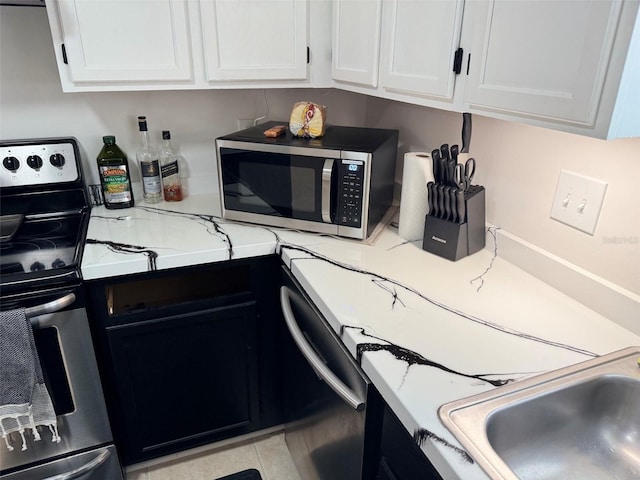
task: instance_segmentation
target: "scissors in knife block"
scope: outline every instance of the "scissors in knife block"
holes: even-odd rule
[[[464,164],[460,163],[456,164],[455,169],[455,182],[458,187],[465,191],[467,191],[471,185],[472,180],[475,174],[476,163],[474,158],[469,158]]]

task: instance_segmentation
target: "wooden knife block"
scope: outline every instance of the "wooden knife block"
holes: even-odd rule
[[[485,189],[481,186],[471,186],[465,197],[466,215],[467,221],[463,223],[457,223],[426,214],[422,249],[448,259],[454,261],[477,252],[485,247]]]

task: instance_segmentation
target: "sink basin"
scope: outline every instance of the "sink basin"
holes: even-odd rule
[[[442,421],[479,465],[492,479],[549,480],[605,480],[639,480],[640,473],[640,347],[632,347],[571,366],[501,387],[494,390],[443,405],[438,412]]]

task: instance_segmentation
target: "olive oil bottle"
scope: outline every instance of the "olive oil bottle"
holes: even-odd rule
[[[97,161],[105,207],[109,209],[116,209],[134,207],[134,199],[131,182],[129,164],[126,154],[115,144],[115,136],[108,135],[103,137],[104,144],[97,158]]]

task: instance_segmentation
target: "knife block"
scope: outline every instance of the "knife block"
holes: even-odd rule
[[[422,249],[448,259],[454,261],[477,252],[485,247],[485,188],[481,186],[471,186],[465,194],[466,222],[460,223],[446,220],[427,214],[425,220],[423,243]]]

